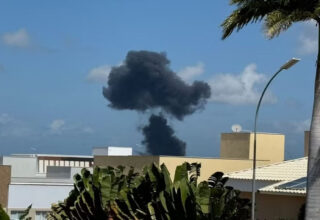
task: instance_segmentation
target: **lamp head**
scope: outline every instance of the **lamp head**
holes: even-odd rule
[[[283,70],[283,69],[287,70],[300,61],[301,60],[297,58],[293,58],[291,59],[282,66],[281,67],[280,69]]]

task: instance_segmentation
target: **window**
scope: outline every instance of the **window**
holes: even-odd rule
[[[19,220],[20,216],[25,212],[21,211],[11,211],[10,215],[10,219],[13,220]]]
[[[47,218],[46,217],[48,213],[48,211],[36,211],[36,215],[35,220],[46,220]]]

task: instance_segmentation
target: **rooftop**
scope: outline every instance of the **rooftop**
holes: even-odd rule
[[[12,154],[9,156],[14,157],[51,157],[68,158],[89,158],[89,159],[93,158],[93,156],[83,155],[72,155],[56,154]]]
[[[307,157],[302,157],[304,158],[300,158],[292,160],[285,161],[273,164],[262,166],[257,168],[256,171],[256,180],[277,181],[291,181],[304,177],[306,177],[307,173]],[[251,180],[252,178],[252,169],[247,169],[245,170],[244,170],[233,172],[226,174],[229,178],[236,179]]]
[[[289,195],[289,194],[294,195],[302,195],[300,196],[306,195],[306,182],[302,183],[301,187],[283,187],[283,185],[290,185],[294,184],[297,180],[292,180],[294,181],[283,181],[270,185],[267,186],[260,189],[259,188],[259,192],[261,192],[265,194],[274,194],[274,193],[278,194]]]
[[[221,134],[254,134],[254,133],[253,131],[243,130],[244,131],[232,132],[224,132]],[[263,132],[256,132],[256,134],[261,134],[276,135],[283,135],[283,133],[279,133]]]

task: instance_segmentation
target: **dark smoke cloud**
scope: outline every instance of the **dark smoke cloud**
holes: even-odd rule
[[[129,51],[124,62],[121,66],[113,67],[109,75],[107,88],[103,87],[103,94],[110,102],[109,106],[115,109],[124,110],[122,109],[133,110],[143,112],[149,109],[153,109],[158,108],[162,112],[181,120],[187,115],[194,113],[196,110],[203,107],[210,96],[210,88],[207,83],[196,81],[191,85],[187,84],[172,71],[169,67],[170,62],[164,53],[159,53],[147,51]],[[146,147],[147,153],[154,155],[185,155],[186,143],[179,139],[174,135],[174,131],[167,123],[163,113],[159,115],[152,115],[149,119],[149,124],[142,128],[144,139],[142,142]]]
[[[152,115],[149,119],[149,125],[145,126],[142,130],[145,137],[141,144],[146,145],[147,153],[154,155],[185,155],[186,143],[176,137],[172,128],[167,124],[167,120],[161,115]]]
[[[110,102],[110,107],[121,110],[124,109],[143,111],[154,108],[160,108],[165,112],[175,117],[180,120],[185,116],[194,112],[199,108],[203,107],[210,95],[210,88],[207,83],[196,81],[192,85],[188,85],[169,68],[169,61],[164,53],[160,53],[145,51],[129,51],[123,65],[113,68],[109,74],[108,87],[103,89],[103,94]]]

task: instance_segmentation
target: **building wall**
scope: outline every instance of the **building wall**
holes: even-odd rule
[[[133,166],[137,171],[141,170],[145,166],[154,163],[158,165],[164,163],[167,167],[169,171],[172,179],[174,176],[176,167],[184,163],[184,162],[195,163],[193,162],[201,163],[201,172],[199,180],[207,180],[214,172],[219,171],[226,173],[229,172],[236,171],[252,167],[252,160],[231,159],[209,158],[177,157],[179,156],[125,156],[127,157],[119,156],[94,156],[94,164],[97,166],[110,166],[115,167],[120,165],[128,167]],[[257,161],[257,165],[265,165],[270,163],[270,161]]]
[[[257,219],[262,220],[266,219],[269,220],[290,219],[294,220],[298,219],[298,215],[301,207],[306,201],[305,196],[278,195],[256,193],[256,215]],[[251,198],[251,193],[242,193],[241,196],[247,198]]]
[[[222,133],[221,135],[220,148],[220,157],[223,158],[228,158],[249,159],[249,155],[250,137],[250,133]]]
[[[120,165],[128,167],[133,166],[137,171],[141,170],[145,166],[154,163],[158,165],[164,163],[167,167],[169,171],[172,178],[174,177],[176,167],[184,163],[184,162],[195,163],[193,162],[202,163],[200,181],[208,179],[214,172],[219,171],[226,173],[227,172],[236,171],[252,167],[252,160],[229,159],[209,158],[195,158],[189,157],[167,156],[125,156],[127,157],[119,156],[94,156],[94,164],[97,166],[110,166],[115,167]],[[270,163],[270,161],[257,161],[257,165],[265,165]]]
[[[59,201],[63,201],[69,194],[69,193],[73,188],[73,184],[47,184],[43,183],[41,184],[10,184],[9,189],[9,196],[8,207],[10,210],[25,209],[31,204],[33,209],[50,209],[52,203],[55,203]]]
[[[37,220],[36,216],[38,212],[43,212],[46,216],[50,211],[52,209],[37,209],[31,208],[28,215],[25,217],[29,218],[29,217],[33,220]],[[27,207],[26,208],[16,209],[8,209],[8,212],[12,219],[12,213],[15,212],[21,212],[25,211]]]
[[[225,133],[221,134],[221,138],[220,157],[225,158],[249,159],[253,160],[253,146],[254,134],[252,133],[238,132],[240,133]],[[285,135],[281,134],[257,133],[257,160],[269,160],[273,162],[279,162],[284,160]]]
[[[201,163],[201,169],[200,174],[199,181],[207,180],[214,172],[220,171],[225,173],[250,168],[252,167],[252,160],[231,159],[209,158],[200,158],[184,157],[164,156],[160,156],[160,164],[164,163],[167,167],[169,171],[172,179],[175,173],[175,168],[179,165],[183,164],[184,162],[195,163]],[[257,166],[269,164],[271,161],[257,161]]]
[[[252,180],[234,179],[230,178],[227,183],[226,185],[231,186],[236,189],[241,191],[242,192],[251,192],[252,190]],[[279,182],[279,181],[261,180],[256,180],[255,183],[255,188],[257,192],[260,189],[265,187]]]
[[[97,147],[93,148],[93,155],[108,156],[131,156],[132,154],[132,148],[130,147],[122,147],[111,146],[107,147]]]
[[[37,172],[40,174],[44,174],[47,173],[47,170],[49,166],[54,167],[84,167],[88,168],[93,166],[93,159],[91,158],[84,158],[74,157],[76,158],[70,157],[59,157],[42,156],[38,157],[38,165],[37,163],[38,168]]]
[[[32,177],[36,176],[37,172],[37,158],[35,157],[22,157],[8,156],[4,156],[3,159],[3,165],[10,165],[11,167],[11,177]]]
[[[258,133],[257,136],[257,159],[260,160],[270,160],[272,163],[284,161],[285,141],[285,136],[282,134],[270,134]],[[253,159],[254,134],[252,132],[250,135],[250,148],[249,159]]]
[[[11,176],[11,167],[9,166],[4,165],[0,165],[0,203],[5,209],[8,205],[8,195],[9,187]]]
[[[149,165],[153,163],[159,165],[159,156],[94,156],[94,165],[103,167],[109,166],[116,167],[120,165],[129,167],[132,166],[138,171],[142,170],[142,169],[145,165]]]

